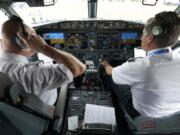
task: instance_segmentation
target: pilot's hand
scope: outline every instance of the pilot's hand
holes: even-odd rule
[[[102,65],[104,67],[105,67],[110,64],[105,60],[104,60],[99,64]]]
[[[27,47],[25,49],[30,51],[34,53],[42,52],[45,47],[47,44],[44,40],[44,39],[41,38],[41,36],[35,33],[27,34],[29,35],[25,36],[21,33],[17,33],[17,34],[19,37],[24,43]]]
[[[112,68],[113,68],[107,61],[103,60],[100,64],[100,65],[104,66],[105,69],[107,74],[110,75],[112,75]]]

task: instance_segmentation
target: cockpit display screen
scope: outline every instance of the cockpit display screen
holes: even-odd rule
[[[137,39],[138,37],[138,33],[136,32],[122,32],[121,35],[122,42],[125,44],[136,44]]]
[[[44,40],[50,45],[53,47],[57,48],[58,49],[63,49],[64,47],[64,33],[44,33],[43,36]]]
[[[103,33],[99,33],[98,36],[97,45],[97,49],[117,49],[118,47],[119,34],[117,33],[105,33],[107,34]]]
[[[88,34],[86,33],[69,33],[71,34],[67,34],[66,38],[67,36],[67,45],[68,49],[87,49],[88,47]]]
[[[137,33],[136,32],[134,33],[129,33],[123,32],[122,35],[122,39],[136,39],[137,37]]]

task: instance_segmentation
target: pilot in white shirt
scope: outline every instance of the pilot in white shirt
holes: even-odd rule
[[[27,58],[23,56],[3,51],[0,51],[0,71],[3,72],[7,74],[11,77],[12,81],[17,83],[25,92],[39,96],[41,100],[50,105],[54,104],[57,98],[57,88],[61,86],[66,83],[72,82],[73,80],[73,76],[71,71],[66,67],[62,64],[57,64],[51,65],[53,64],[46,65],[41,62],[33,62],[29,63]]]
[[[19,18],[14,16],[4,23],[2,29],[2,41],[0,55],[0,72],[8,74],[12,81],[19,84],[23,91],[32,94],[39,96],[41,100],[50,105],[53,105],[55,102],[57,97],[57,93],[56,89],[66,83],[72,82],[74,77],[78,76],[85,71],[85,65],[72,55],[68,53],[58,50],[48,45],[33,29],[22,23],[22,20]],[[35,62],[29,63],[27,58],[33,55],[35,53],[41,53],[49,57],[58,63],[53,65],[54,64],[45,65],[39,62]],[[24,43],[25,47],[23,48],[19,46],[16,40],[17,35]],[[26,35],[23,35],[23,29],[25,29]]]
[[[115,84],[131,85],[132,103],[135,111],[136,111],[141,115],[149,117],[161,117],[170,115],[180,110],[180,64],[180,55],[172,53],[172,52],[168,47],[174,45],[178,39],[180,30],[180,20],[178,16],[175,12],[161,12],[148,20],[144,28],[142,40],[141,45],[143,50],[147,51],[147,57],[140,59],[134,59],[134,61],[131,60],[117,67],[113,67],[104,60],[101,64],[105,67],[107,75],[112,75],[112,79]],[[120,92],[125,92],[118,89],[116,92],[123,95],[127,95]]]

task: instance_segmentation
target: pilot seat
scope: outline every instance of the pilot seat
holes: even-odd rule
[[[125,105],[117,99],[117,101],[116,99],[117,104],[116,106],[117,110],[121,110],[123,119],[127,124],[130,130],[130,133],[133,135],[180,135],[180,111],[176,113],[169,116],[159,118],[145,117],[140,115],[139,113],[134,116],[133,116],[127,113],[131,110],[128,111]],[[131,98],[128,97],[126,98],[130,98],[128,100],[129,103],[131,99]]]
[[[56,135],[60,133],[62,124],[64,107],[67,88],[67,86],[63,86],[59,94],[60,96],[58,97],[57,104],[58,107],[51,106],[44,103],[40,100],[37,96],[23,93],[18,85],[12,82],[10,78],[5,74],[0,72],[0,126],[0,134],[5,135],[12,135],[10,134],[17,135],[44,135],[51,134]]]
[[[117,97],[121,96],[118,92],[119,86],[113,83],[112,78],[108,77],[109,82],[111,82],[109,86],[112,90],[112,93],[115,106],[117,113],[116,115],[119,114],[119,120],[116,120],[120,123],[119,125],[119,129],[121,125],[122,126],[127,125],[127,128],[126,126],[122,128],[126,128],[131,131],[128,134],[132,135],[180,135],[180,111],[176,113],[169,116],[158,118],[145,117],[138,114],[138,115],[134,116],[136,117],[129,115],[125,105],[118,99],[121,99]],[[127,90],[128,89],[130,89],[130,86],[126,85],[121,85],[121,87]],[[132,99],[127,96],[128,100],[130,100]],[[123,125],[122,123],[126,122]]]
[[[127,122],[130,129],[133,135],[180,135],[180,111],[176,113],[169,116],[159,118],[155,118],[145,117],[140,115],[134,118],[131,117],[127,112],[125,108],[121,103],[120,106],[122,109],[124,113],[124,117]]]

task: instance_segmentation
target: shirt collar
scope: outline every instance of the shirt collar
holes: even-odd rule
[[[8,52],[4,51],[0,51],[0,59],[2,59],[6,61],[13,61],[22,62],[29,63],[27,59],[27,57],[13,53]]]
[[[171,52],[172,51],[170,47],[166,48],[160,48],[152,50],[147,53],[147,56],[155,55],[165,53]]]

